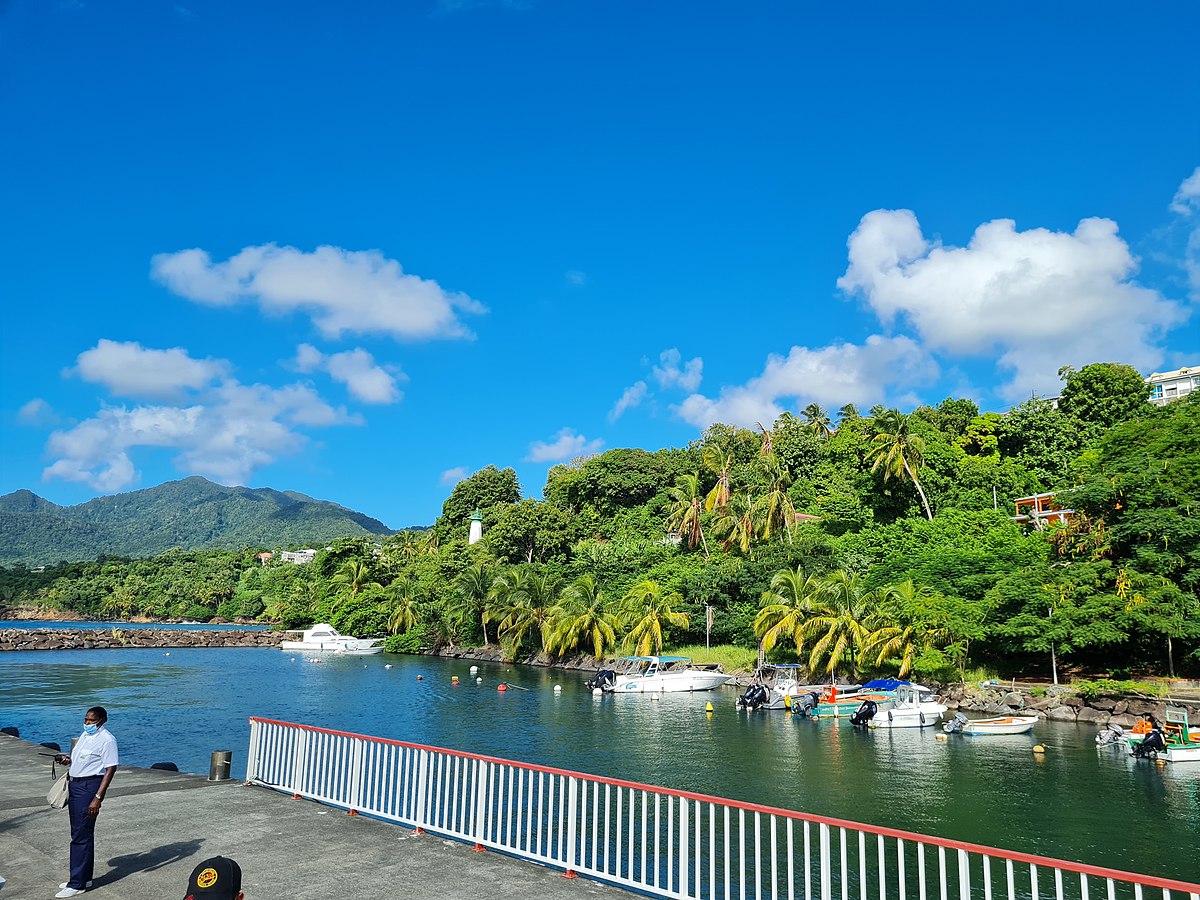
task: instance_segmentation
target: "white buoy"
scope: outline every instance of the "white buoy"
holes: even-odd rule
[[[479,672],[479,667],[475,665],[474,665],[470,667],[470,674],[475,675]]]
[[[482,684],[483,680],[480,676],[476,678],[476,683],[478,684]]]
[[[597,687],[592,690],[593,696],[602,696],[604,692],[601,688]]]
[[[562,689],[561,685],[555,685],[554,688],[554,693],[559,694],[557,693],[561,693]]]
[[[392,668],[392,664],[385,664],[383,668],[388,669]]]

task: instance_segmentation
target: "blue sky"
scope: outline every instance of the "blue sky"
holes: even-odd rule
[[[861,4],[416,0],[348,3],[13,1],[0,5],[0,288],[3,292],[0,494],[25,487],[64,505],[197,473],[221,482],[295,490],[362,510],[394,527],[432,522],[455,480],[488,464],[516,467],[526,495],[539,496],[549,466],[607,448],[683,446],[714,420],[749,425],[810,403],[911,406],[961,395],[997,411],[1034,393],[1056,394],[1059,366],[1122,360],[1147,373],[1200,363],[1200,72],[1195,63],[1196,4]]]

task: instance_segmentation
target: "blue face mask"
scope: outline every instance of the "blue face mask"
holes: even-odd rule
[[[84,732],[89,735],[93,735],[97,733],[100,726],[97,724],[85,724],[83,728]]]

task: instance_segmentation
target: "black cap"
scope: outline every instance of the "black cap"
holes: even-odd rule
[[[233,859],[217,856],[202,861],[192,871],[189,882],[188,893],[184,900],[199,900],[203,898],[210,900],[234,900],[241,889],[241,868]]]

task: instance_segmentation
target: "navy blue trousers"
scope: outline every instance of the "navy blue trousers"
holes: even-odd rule
[[[88,815],[88,807],[100,786],[102,776],[69,781],[68,807],[71,827],[70,863],[70,876],[67,887],[82,890],[93,877],[94,863],[94,835],[96,818]]]

